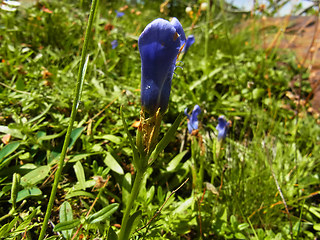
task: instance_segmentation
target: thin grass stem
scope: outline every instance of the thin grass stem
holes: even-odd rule
[[[96,9],[98,4],[97,5],[98,0],[93,0],[90,11],[89,18],[86,30],[84,43],[82,51],[80,64],[78,74],[76,88],[74,94],[74,99],[72,107],[72,110],[67,131],[62,150],[60,157],[58,166],[51,192],[49,201],[45,216],[43,222],[39,237],[38,239],[41,240],[44,238],[46,231],[49,219],[51,215],[52,210],[55,198],[60,177],[63,169],[64,161],[70,140],[71,133],[73,128],[73,124],[75,119],[79,103],[81,95],[81,90],[83,83],[84,78],[83,74],[83,70],[86,60],[88,44],[90,39],[90,35],[93,21]]]

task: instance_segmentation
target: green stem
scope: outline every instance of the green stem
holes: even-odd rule
[[[207,0],[207,4],[206,17],[205,34],[205,57],[204,55],[205,61],[205,75],[208,75],[209,66],[208,65],[208,54],[209,38],[209,29],[210,15],[211,11],[210,4],[210,0]]]
[[[76,116],[78,104],[80,100],[81,92],[81,86],[82,72],[85,62],[87,53],[87,49],[93,21],[94,15],[97,5],[98,0],[93,0],[92,3],[87,27],[85,37],[81,58],[76,87],[74,94],[74,99],[69,123],[66,136],[64,142],[62,151],[60,157],[57,170],[52,188],[52,189],[45,216],[42,226],[40,234],[38,239],[41,240],[44,238],[51,213],[53,206],[58,185],[62,172],[65,157],[68,147],[73,126],[74,121]]]
[[[145,171],[141,171],[137,170],[136,175],[128,203],[126,207],[124,215],[122,220],[120,233],[119,234],[119,240],[127,240],[125,236],[127,225],[130,216],[130,212],[132,208],[134,201],[135,201],[140,189],[141,182],[142,182]],[[129,234],[126,235],[129,236]]]

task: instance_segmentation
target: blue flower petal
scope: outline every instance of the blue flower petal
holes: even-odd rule
[[[141,69],[142,73],[141,80],[141,101],[143,110],[152,115],[160,108],[161,113],[165,112],[167,108],[171,89],[171,83],[175,67],[176,60],[181,44],[181,38],[175,26],[168,21],[159,18],[148,24],[140,36],[138,42],[141,59]],[[182,29],[181,23],[180,25]]]
[[[118,41],[117,40],[113,40],[111,43],[112,47],[112,49],[115,49],[118,45]]]
[[[119,18],[125,15],[125,13],[124,12],[120,12],[116,10],[115,9],[116,15],[116,17]]]
[[[185,108],[184,113],[187,117],[189,119],[190,119],[190,115],[188,113],[188,108]]]
[[[218,120],[218,124],[216,128],[218,131],[218,140],[220,140],[225,139],[227,134],[230,123],[228,122],[224,116],[219,116]]]
[[[189,35],[186,41],[185,45],[183,49],[184,52],[186,53],[190,47],[195,41],[194,35],[190,35],[190,37]]]
[[[185,114],[188,118],[189,119],[188,124],[188,129],[189,133],[192,133],[193,130],[197,130],[199,126],[198,117],[198,116],[201,112],[201,107],[200,109],[199,105],[195,105],[190,117],[187,112],[187,107],[184,112]]]
[[[175,28],[177,32],[180,36],[181,42],[181,47],[184,43],[185,44],[186,39],[185,34],[183,28],[181,24],[177,18],[173,17],[171,21],[170,22]]]

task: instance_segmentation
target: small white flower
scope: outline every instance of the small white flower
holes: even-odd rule
[[[21,5],[21,3],[17,1],[4,1],[5,4],[15,7],[17,7]]]
[[[9,7],[8,5],[2,4],[0,6],[1,11],[2,10],[12,12],[16,11],[16,8]]]
[[[209,5],[205,2],[203,2],[202,4],[201,2],[200,8],[202,11],[206,11],[208,6]]]
[[[192,8],[188,6],[189,7],[186,7],[185,11],[188,15],[192,10]]]
[[[17,1],[5,1],[1,4],[0,5],[0,9],[6,11],[13,12],[17,10],[15,7],[17,7],[21,5],[21,3]]]

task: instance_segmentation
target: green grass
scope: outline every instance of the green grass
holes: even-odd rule
[[[275,50],[270,54],[256,47],[248,30],[234,33],[233,28],[240,17],[221,10],[217,4],[211,14],[208,30],[208,57],[205,63],[206,15],[203,11],[191,32],[192,21],[184,12],[186,5],[182,2],[171,6],[168,16],[158,12],[159,4],[149,2],[144,5],[129,6],[122,18],[117,18],[115,13],[124,3],[100,1],[88,50],[90,56],[86,77],[66,159],[47,233],[51,239],[71,238],[76,231],[80,221],[84,223],[80,231],[84,239],[105,238],[112,233],[109,227],[118,232],[133,177],[132,152],[119,112],[121,105],[131,134],[135,137],[135,129],[131,126],[140,116],[140,57],[136,41],[144,27],[155,18],[175,16],[181,21],[187,35],[194,34],[196,41],[176,70],[173,79],[169,108],[163,119],[160,136],[164,135],[180,112],[197,104],[201,107],[199,135],[191,140],[187,133],[187,123],[183,121],[173,140],[149,169],[143,181],[133,211],[141,210],[141,216],[135,224],[136,230],[148,223],[172,192],[188,178],[191,179],[168,200],[161,211],[147,227],[133,234],[132,239],[200,239],[200,231],[205,239],[291,239],[291,224],[293,239],[312,239],[320,237],[319,179],[320,129],[316,114],[308,113],[309,103],[301,106],[288,97],[288,90],[298,97],[299,86],[289,87],[290,81],[297,76],[303,77],[300,99],[306,99],[311,89],[308,83],[306,70],[298,67],[293,56]],[[83,8],[78,1],[49,1],[25,8],[20,6],[17,12],[0,12],[0,137],[10,133],[10,144],[0,143],[0,229],[0,239],[36,239],[39,235],[53,182],[53,178],[69,120],[84,34],[89,11],[89,1],[83,1]],[[218,115],[224,115],[233,123],[220,150],[216,129]],[[109,206],[114,212],[97,223],[91,223],[98,216],[83,220],[97,197],[89,216]],[[199,169],[200,157],[204,162],[204,186],[192,186],[197,182],[195,169]],[[53,226],[73,218],[76,226],[68,230],[53,231]],[[279,183],[290,213],[289,220],[271,171]],[[110,181],[99,190],[97,176]],[[117,39],[120,45],[112,50],[110,42]],[[51,10],[51,14],[41,10],[43,6]],[[130,13],[133,8],[142,14]]]

